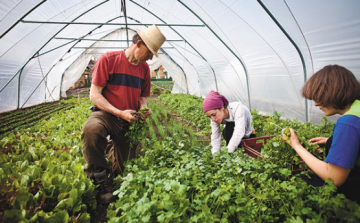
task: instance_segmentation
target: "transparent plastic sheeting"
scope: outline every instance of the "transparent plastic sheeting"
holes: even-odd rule
[[[172,93],[185,93],[205,97],[210,90],[217,90],[231,101],[240,101],[252,109],[256,109],[265,114],[271,114],[275,111],[282,112],[284,117],[295,118],[305,122],[307,115],[311,121],[319,122],[323,113],[309,101],[307,110],[305,100],[301,97],[300,92],[305,80],[318,70],[329,64],[338,64],[350,69],[360,80],[360,1],[352,0],[341,1],[335,0],[264,0],[260,1],[250,0],[245,1],[231,0],[126,0],[128,32],[125,31],[125,20],[120,0],[30,0],[26,1],[3,1],[0,11],[0,113],[41,103],[55,101],[66,96],[66,91],[78,80],[91,58],[96,60],[104,52],[124,49],[129,45],[125,40],[132,37],[136,29],[143,29],[149,24],[157,24],[168,40],[160,51],[159,57],[147,62],[155,70],[159,64],[163,65],[175,82]],[[38,21],[96,23],[91,25],[79,24],[58,24],[18,22],[19,18],[26,21]],[[101,25],[100,23],[116,23],[116,25]],[[179,24],[183,25],[164,26],[160,24]],[[124,42],[104,41],[99,40],[122,40]],[[203,27],[190,25],[204,25]]]

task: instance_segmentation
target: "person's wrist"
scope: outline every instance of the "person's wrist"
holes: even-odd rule
[[[212,154],[219,152],[220,152],[220,148],[212,148],[211,151]]]
[[[118,117],[123,119],[123,111],[122,110],[118,110],[117,114],[116,114]]]
[[[235,148],[231,147],[227,147],[228,151],[228,153],[232,153],[236,150],[236,146]]]
[[[300,150],[302,147],[300,143],[297,143],[292,146],[293,148],[296,152]]]

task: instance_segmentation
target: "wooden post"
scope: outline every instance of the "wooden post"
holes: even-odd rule
[[[81,102],[80,95],[81,94],[78,94],[78,104],[79,106]]]

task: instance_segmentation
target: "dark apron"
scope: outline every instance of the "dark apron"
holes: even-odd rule
[[[343,194],[349,199],[355,201],[360,205],[360,167],[356,166],[350,171],[350,172],[348,177],[344,184],[339,187],[338,188],[338,193],[342,193]],[[305,175],[301,175],[301,178],[307,182],[309,184],[315,186],[322,186],[326,183],[321,178],[314,174],[310,174],[311,178],[309,178]],[[326,156],[327,156],[331,148],[331,147],[333,136],[332,136],[326,141],[325,152]],[[360,151],[358,155],[359,156],[360,155]]]
[[[228,145],[231,138],[233,134],[235,126],[235,122],[226,122],[226,124],[225,128],[224,128],[222,133],[225,140],[226,141],[226,145]],[[250,134],[249,138],[253,138],[256,137],[256,134],[251,133],[251,136]],[[241,144],[240,142],[239,146],[239,148]]]

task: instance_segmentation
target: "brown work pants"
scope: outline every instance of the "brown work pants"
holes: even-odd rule
[[[88,166],[85,169],[85,173],[90,177],[92,177],[94,173],[106,169],[116,174],[122,174],[124,168],[123,163],[129,159],[135,158],[136,154],[136,146],[130,149],[129,138],[124,135],[129,131],[129,122],[124,120],[104,111],[93,111],[85,123],[81,137],[83,144],[83,154]],[[109,166],[106,157],[107,157],[111,164],[111,169]],[[110,140],[107,138],[110,134]]]

